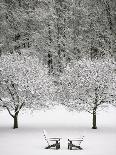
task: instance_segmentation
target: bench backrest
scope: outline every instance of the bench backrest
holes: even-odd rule
[[[83,135],[80,142],[79,143],[79,147],[82,142],[84,138],[84,136]]]
[[[44,139],[45,139],[48,145],[50,145],[49,142],[49,141],[46,130],[43,130]]]

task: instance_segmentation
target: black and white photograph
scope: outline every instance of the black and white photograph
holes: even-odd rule
[[[116,155],[116,0],[0,0],[0,155]]]

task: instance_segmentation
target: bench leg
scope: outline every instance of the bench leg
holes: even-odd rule
[[[70,147],[68,142],[68,144],[68,150]]]
[[[60,149],[60,144],[57,140],[56,143],[56,149]]]
[[[68,144],[68,149],[71,150],[72,150],[72,142],[71,140]]]

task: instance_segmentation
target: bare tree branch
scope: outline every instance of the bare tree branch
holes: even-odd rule
[[[6,105],[2,106],[5,107],[11,116],[14,118],[14,116]]]

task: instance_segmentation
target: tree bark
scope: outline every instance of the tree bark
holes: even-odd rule
[[[94,108],[93,111],[93,123],[92,121],[93,124],[92,129],[97,129],[96,122],[96,108]]]
[[[18,128],[18,115],[14,114],[16,115],[12,118],[14,118],[14,122],[13,129],[14,129]]]

